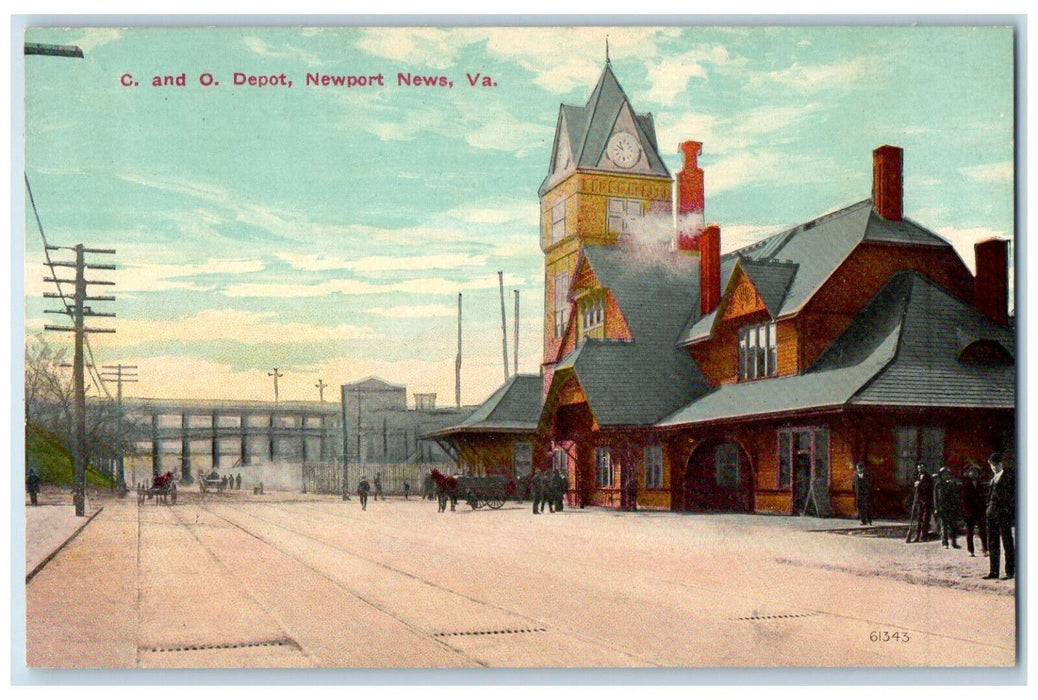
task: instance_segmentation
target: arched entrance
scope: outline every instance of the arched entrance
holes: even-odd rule
[[[752,464],[747,454],[738,443],[723,439],[710,439],[698,444],[689,457],[686,466],[683,484],[683,510],[697,512],[754,512],[754,482]]]

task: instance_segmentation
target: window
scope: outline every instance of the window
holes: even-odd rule
[[[611,460],[611,450],[607,447],[596,447],[595,453],[596,475],[596,485],[600,487],[613,487],[614,483],[613,470]]]
[[[894,428],[897,448],[896,477],[898,485],[907,485],[913,483],[915,476],[915,465],[919,462],[925,463],[928,471],[934,473],[943,465],[944,451],[944,426],[925,426],[921,427],[905,426]]]
[[[739,488],[739,447],[733,443],[723,443],[717,447],[715,454],[716,483],[719,487],[730,488]]]
[[[564,238],[566,234],[566,211],[565,200],[553,206],[551,210],[551,237],[552,243],[556,243]]]
[[[645,468],[645,482],[646,488],[654,488],[658,489],[663,487],[663,459],[662,446],[658,445],[645,446],[644,456]]]
[[[631,222],[642,217],[644,212],[641,200],[633,199],[609,198],[607,208],[607,228],[610,233],[620,233],[628,231]]]
[[[568,473],[568,457],[566,451],[561,448],[555,448],[553,451],[553,469],[564,475]]]
[[[514,474],[517,479],[528,475],[532,472],[532,447],[530,443],[526,442],[516,443],[513,448],[513,462]]]
[[[560,339],[565,332],[566,327],[569,317],[569,305],[568,296],[569,280],[570,276],[568,271],[555,276],[553,292],[554,296],[554,315],[555,337]]]
[[[605,300],[603,295],[599,294],[587,296],[581,299],[579,303],[581,310],[581,336],[604,337],[604,320]]]
[[[809,466],[816,480],[829,484],[829,430],[824,428],[792,428],[780,430],[778,434],[779,466],[777,484],[778,489],[792,488],[794,465],[799,464]]]
[[[765,324],[744,327],[739,330],[739,378],[743,380],[773,376],[777,375],[777,325],[773,322]]]

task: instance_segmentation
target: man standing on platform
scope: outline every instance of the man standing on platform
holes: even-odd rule
[[[1004,467],[1004,454],[997,452],[987,458],[993,474],[986,513],[988,532],[989,572],[985,579],[999,579],[1001,548],[1005,549],[1005,580],[1013,579],[1015,575],[1015,550],[1012,529],[1015,523],[1015,476],[1012,469]]]

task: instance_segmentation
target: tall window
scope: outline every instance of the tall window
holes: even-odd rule
[[[555,448],[553,451],[553,469],[564,475],[567,474],[568,466],[568,459],[566,451],[561,448]]]
[[[609,198],[608,203],[607,217],[608,231],[612,233],[620,233],[628,231],[631,222],[643,216],[643,210],[642,201],[635,199]]]
[[[945,431],[943,426],[905,426],[894,429],[897,447],[896,479],[898,484],[903,485],[911,484],[915,477],[915,465],[919,462],[925,463],[928,471],[934,473],[944,464],[944,435]]]
[[[552,243],[556,243],[566,236],[566,212],[565,199],[552,207],[551,212],[551,237]]]
[[[829,430],[824,428],[792,428],[780,430],[778,434],[779,467],[777,488],[786,489],[793,487],[794,468],[806,469],[818,481],[828,484],[829,480]]]
[[[611,450],[607,447],[596,447],[595,453],[596,475],[596,485],[600,487],[613,487],[614,483],[614,479],[611,458]]]
[[[775,322],[770,323],[744,327],[739,330],[739,378],[743,380],[773,376],[777,375],[777,328]]]
[[[560,339],[565,332],[569,316],[569,305],[568,296],[569,280],[570,276],[568,271],[555,276],[553,292],[554,296],[554,315],[555,337]]]
[[[513,459],[514,477],[519,478],[529,475],[532,471],[532,447],[530,443],[526,442],[514,443],[513,452]]]
[[[645,446],[644,454],[645,472],[645,480],[646,488],[650,489],[663,487],[663,459],[662,446],[658,445]]]

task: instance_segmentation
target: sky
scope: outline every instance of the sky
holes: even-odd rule
[[[904,215],[951,241],[972,270],[974,241],[1014,235],[1013,33],[1006,27],[671,27],[28,29],[25,41],[79,45],[85,58],[25,57],[25,170],[48,243],[116,249],[116,254],[90,257],[118,268],[89,275],[117,283],[95,291],[117,297],[93,307],[117,316],[92,322],[117,331],[89,338],[95,363],[137,365],[138,382],[123,388],[128,397],[273,400],[272,370],[278,367],[280,400],[317,400],[319,380],[332,401],[338,385],[375,375],[416,392],[436,392],[438,405],[453,405],[458,293],[463,295],[462,402],[483,402],[504,380],[499,272],[503,273],[509,366],[513,365],[514,296],[519,291],[519,371],[536,374],[541,362],[544,269],[539,245],[537,188],[547,173],[560,103],[584,105],[605,66],[606,36],[614,72],[638,113],[652,112],[661,153],[672,174],[681,169],[679,142],[703,141],[707,220],[720,224],[724,252],[871,196],[871,150],[886,143],[904,148]],[[26,336],[55,321],[41,238],[31,206],[25,205],[24,268]],[[307,85],[307,75],[367,77],[365,86]],[[400,85],[399,74],[444,79],[451,87]],[[71,335],[47,332],[48,343],[71,348]],[[183,75],[185,85],[152,86],[152,79]],[[288,84],[248,85],[248,75]]]

